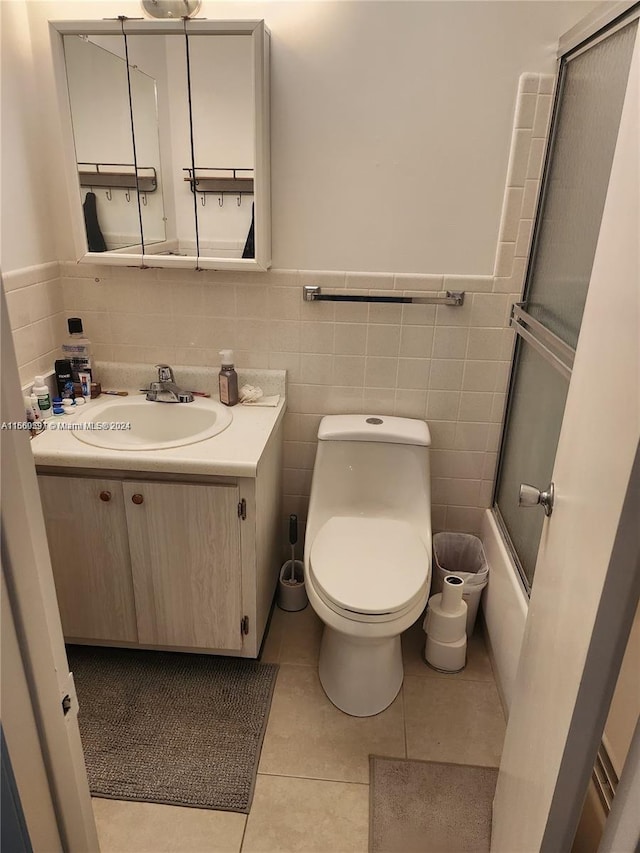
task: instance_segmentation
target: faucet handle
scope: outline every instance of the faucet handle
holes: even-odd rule
[[[158,377],[159,381],[164,382],[175,382],[173,371],[170,365],[162,364],[158,364],[155,366],[158,371]]]

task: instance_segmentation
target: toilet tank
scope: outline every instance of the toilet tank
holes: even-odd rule
[[[427,545],[431,537],[429,455],[430,435],[428,425],[420,420],[385,416],[338,415],[324,417],[320,423],[315,464],[312,481],[307,531],[312,537],[327,519],[335,515],[356,515],[404,519],[413,524]]]

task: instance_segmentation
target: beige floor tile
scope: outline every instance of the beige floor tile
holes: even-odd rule
[[[243,853],[366,853],[368,846],[368,807],[369,785],[259,775],[254,799],[242,848]]]
[[[323,623],[309,604],[305,609],[297,612],[286,612],[275,606],[261,659],[265,662],[274,662],[301,665],[317,666],[323,627]]]
[[[476,630],[468,642],[466,667],[460,672],[449,674],[436,672],[424,662],[425,635],[422,628],[423,616],[417,622],[402,635],[403,658],[405,675],[409,675],[441,678],[454,680],[495,681],[480,624],[476,626]]]
[[[498,767],[505,733],[505,721],[496,686],[493,682],[451,680],[405,676],[403,689],[405,704],[405,718],[407,745],[407,757],[411,758]]]
[[[227,812],[169,806],[165,805],[94,798],[92,802],[97,828],[101,853],[236,853],[240,851],[247,815]]]
[[[323,628],[323,624],[311,606],[307,605],[304,610],[296,612],[287,612],[281,611],[282,639],[280,650],[280,663],[286,664],[307,665],[317,667]]]
[[[323,691],[315,668],[304,666],[281,665],[275,691],[259,767],[259,773],[351,782],[369,782],[368,757],[370,753],[401,757],[405,756],[403,701],[401,693],[390,707],[380,714],[366,718],[356,718],[343,713],[328,700]]]

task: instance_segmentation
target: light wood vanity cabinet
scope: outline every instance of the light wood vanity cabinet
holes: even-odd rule
[[[124,492],[138,630],[138,642],[147,645],[182,646],[198,648],[215,648],[239,650],[241,646],[241,579],[239,497],[236,485],[193,485],[141,482],[125,482],[122,487]]]
[[[257,657],[277,580],[279,558],[277,543],[279,508],[279,453],[271,452],[265,462],[265,484],[243,477],[234,482],[181,482],[150,479],[125,479],[39,473],[39,484],[64,635],[67,641],[196,651]]]
[[[88,637],[104,641],[136,642],[138,638],[123,492],[120,483],[105,479],[89,479],[73,477],[39,476],[39,484],[63,630],[68,637]]]

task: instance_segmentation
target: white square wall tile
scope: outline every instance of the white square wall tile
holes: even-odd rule
[[[539,94],[552,94],[554,90],[555,84],[555,75],[549,74],[539,74],[539,86],[538,90]]]
[[[434,335],[434,328],[431,326],[424,327],[420,326],[403,326],[401,332],[400,347],[399,352],[400,356],[412,358],[427,358],[431,357]]]
[[[397,357],[400,345],[400,327],[397,325],[373,325],[369,324],[367,335],[367,355],[374,356],[393,357]]]
[[[537,94],[524,92],[518,95],[516,107],[516,111],[514,125],[517,128],[531,129],[533,127],[537,102]]]
[[[344,323],[336,323],[335,327],[334,350],[336,354],[345,355],[364,355],[366,351],[367,333],[367,328],[366,324]]]
[[[529,159],[529,152],[531,140],[531,131],[527,129],[516,129],[513,133],[507,175],[507,185],[514,187],[523,187],[527,174],[527,170]]]
[[[396,274],[394,277],[394,289],[397,291],[413,291],[438,292],[443,289],[443,275],[403,274]]]
[[[369,324],[401,324],[403,304],[383,303],[370,303],[368,319]],[[397,292],[389,291],[372,291],[370,295],[398,296]]]
[[[447,509],[447,530],[453,532],[460,532],[472,534],[479,534],[481,531],[484,508],[480,507],[469,507],[449,506]]]
[[[395,408],[395,390],[382,388],[364,388],[363,395],[363,406],[364,412],[372,412],[378,415],[385,415],[390,416],[394,414]]]
[[[368,387],[383,388],[395,388],[398,371],[398,359],[394,358],[383,357],[367,356],[366,360],[365,375],[365,384]]]
[[[535,215],[538,194],[540,183],[539,179],[530,179],[525,182],[523,196],[521,216],[526,219],[533,219]]]
[[[406,303],[402,305],[402,325],[418,325],[423,326],[435,324],[436,314],[436,306],[430,305]],[[414,291],[404,291],[403,296],[420,296]]]
[[[473,361],[469,360],[465,364],[462,389],[466,391],[494,391],[499,368],[501,363],[496,361]]]
[[[421,359],[401,358],[398,360],[397,381],[397,388],[402,389],[428,390],[429,386],[429,380],[431,363],[429,359]]]
[[[469,337],[467,351],[467,359],[480,360],[503,360],[504,334],[504,330],[496,328],[471,328],[469,331]]]
[[[546,145],[546,139],[536,138],[531,140],[531,144],[526,177],[529,180],[538,180],[541,178],[543,161]]]
[[[522,187],[507,187],[505,191],[502,219],[499,232],[499,240],[503,242],[512,242],[516,241],[522,206],[524,190]]]
[[[456,391],[447,391],[429,390],[427,400],[427,420],[455,421],[457,419],[460,399],[460,392]]]
[[[488,422],[492,420],[492,408],[494,401],[494,395],[490,393],[465,391],[461,395],[460,405],[458,419],[461,421],[484,422]]]
[[[333,353],[334,347],[334,323],[309,322],[301,322],[301,331],[300,346],[301,352],[307,352],[324,353],[328,354]]]
[[[323,354],[301,353],[300,366],[301,381],[306,384],[332,385],[333,381],[333,355]]]
[[[507,295],[493,294],[473,294],[473,305],[471,319],[471,326],[480,327],[503,327],[505,323],[505,316],[508,300]]]
[[[369,290],[392,290],[394,287],[394,277],[392,274],[372,273],[346,272],[346,288],[362,289]]]
[[[477,276],[473,275],[461,276],[456,276],[444,275],[444,291],[463,291],[467,294],[478,292],[490,292],[492,288],[492,276]]]
[[[552,103],[552,99],[550,95],[538,95],[537,100],[532,132],[534,138],[546,138],[547,134],[551,111]]]
[[[526,258],[528,255],[531,238],[533,222],[530,220],[522,219],[520,222],[518,234],[515,247],[515,256],[517,257]]]
[[[429,390],[435,390],[456,391],[461,389],[464,366],[464,361],[460,360],[446,359],[433,359],[431,362],[431,368],[429,382]]]
[[[487,439],[490,427],[490,423],[480,422],[466,422],[458,421],[455,426],[454,442],[453,447],[458,450],[484,452],[486,447]]]
[[[518,93],[537,93],[539,89],[539,79],[541,75],[535,73],[527,72],[520,75],[518,89]]]
[[[429,425],[431,440],[431,447],[437,449],[455,449],[456,421],[430,420]]]
[[[31,299],[30,288],[20,288],[6,293],[6,301],[10,325],[13,330],[29,325],[31,321],[30,307],[31,303]]]
[[[495,265],[495,277],[509,277],[512,270],[515,253],[515,243],[499,243],[498,246]]]
[[[426,390],[410,389],[412,390],[396,389],[395,396],[394,416],[403,417],[425,419],[426,415],[426,408],[427,394]]]
[[[434,358],[465,358],[469,333],[468,327],[455,327],[437,326],[434,331],[433,349],[432,354]]]
[[[366,360],[363,356],[340,355],[335,355],[333,358],[333,384],[344,386],[360,386],[364,385]]]

